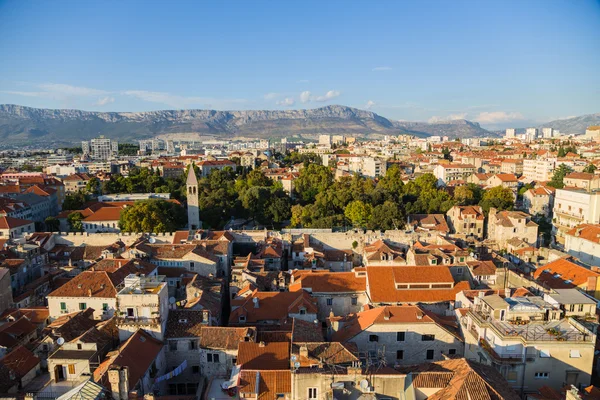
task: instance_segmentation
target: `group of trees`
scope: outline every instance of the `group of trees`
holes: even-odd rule
[[[400,229],[404,226],[407,214],[446,213],[453,205],[480,205],[487,213],[492,206],[500,210],[512,209],[514,202],[512,191],[508,188],[498,187],[485,192],[478,186],[473,184],[457,187],[452,196],[449,191],[437,187],[437,179],[431,174],[425,174],[404,184],[401,176],[401,172],[395,165],[388,169],[385,176],[378,181],[356,175],[334,180],[330,168],[312,164],[300,171],[300,175],[295,181],[295,187],[298,203],[292,207],[291,226],[299,227],[325,228],[350,225],[371,229]]]

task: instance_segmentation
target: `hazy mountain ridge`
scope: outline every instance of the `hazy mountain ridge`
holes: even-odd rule
[[[547,127],[560,130],[561,133],[565,134],[576,133],[583,134],[589,126],[596,126],[600,125],[600,113],[596,113],[594,114],[589,114],[570,118],[551,121],[544,124],[540,125],[540,129],[541,128]]]
[[[491,132],[481,128],[479,124],[464,120],[444,121],[437,123],[392,121],[373,112],[339,105],[333,105],[314,109],[298,110],[249,110],[245,111],[187,110],[168,110],[141,112],[97,112],[67,109],[41,109],[15,105],[0,105],[0,139],[8,143],[27,141],[55,141],[76,142],[102,134],[122,141],[142,139],[168,133],[180,133],[184,132],[214,135],[227,139],[238,136],[251,137],[286,137],[305,134],[328,133],[333,134],[340,133],[365,135],[376,134],[394,135],[408,133],[418,136],[445,135],[452,137],[493,136]]]

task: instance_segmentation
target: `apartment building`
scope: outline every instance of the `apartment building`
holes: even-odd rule
[[[519,159],[504,159],[501,161],[501,165],[500,169],[503,174],[512,174],[519,175],[523,174],[523,160]]]
[[[446,214],[448,224],[453,234],[459,237],[472,237],[481,240],[484,234],[484,225],[485,217],[482,208],[479,206],[453,206]]]
[[[565,176],[564,181],[565,187],[572,187],[577,188],[584,189],[591,192],[600,189],[600,175],[596,175],[592,173],[578,172],[573,172]]]
[[[537,241],[538,229],[538,225],[532,221],[530,215],[519,211],[502,211],[498,212],[494,207],[489,210],[487,231],[488,233],[488,239],[494,241],[497,249],[506,249],[509,241],[514,238],[518,238],[523,241],[531,245],[535,245]]]
[[[495,367],[505,378],[513,389],[523,394],[537,392],[543,385],[558,389],[568,385],[585,388],[590,384],[594,357],[596,335],[579,320],[573,317],[565,317],[561,308],[537,296],[503,298],[497,294],[477,296],[471,309],[459,313],[465,340],[465,357]]]
[[[168,313],[169,315],[168,290],[167,283],[163,275],[143,276],[131,274],[124,278],[123,286],[116,295],[117,326],[119,330],[119,338],[121,342],[126,340],[139,329],[142,328],[158,340],[163,340],[165,335]]]
[[[570,230],[565,232],[564,241],[565,239],[564,251],[573,256],[578,258],[583,262],[590,265],[600,267],[600,224],[583,224],[575,227]]]
[[[82,141],[82,149],[83,155],[89,157],[94,160],[100,160],[104,161],[113,159],[118,157],[118,142],[104,137],[105,136],[100,136],[100,137],[93,139],[90,141]]]
[[[530,181],[541,182],[545,182],[549,181],[552,177],[556,166],[556,159],[541,159],[527,159],[523,160],[523,177]]]
[[[600,299],[600,273],[596,270],[586,268],[567,259],[559,259],[536,269],[533,274],[534,279],[543,287],[551,289],[572,288],[577,288],[595,298]]]
[[[600,223],[600,190],[588,191],[586,189],[574,188],[565,188],[556,190],[553,212],[554,213],[553,222],[553,232],[556,236],[556,240],[563,245],[564,241],[565,232],[581,224],[595,224]]]
[[[360,354],[369,359],[369,364],[377,365],[382,359],[389,365],[399,365],[438,361],[444,359],[444,355],[463,356],[463,346],[462,339],[455,328],[448,320],[418,306],[382,306],[342,317],[329,317],[329,328],[332,341],[343,343],[353,343],[358,349]]]
[[[449,164],[440,164],[435,167],[433,171],[434,176],[438,179],[438,186],[444,186],[451,181],[460,180],[466,180],[471,174],[475,173],[475,167],[470,164],[458,164],[453,163]]]
[[[555,189],[550,187],[540,186],[526,191],[523,195],[523,200],[522,205],[523,209],[531,215],[541,215],[545,217],[551,217],[554,203],[554,197]]]

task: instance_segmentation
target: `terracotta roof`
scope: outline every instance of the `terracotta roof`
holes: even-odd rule
[[[291,338],[292,342],[323,342],[324,340],[323,334],[320,323],[316,323],[306,321],[296,318],[294,318],[292,322],[292,327]]]
[[[0,364],[1,364],[10,370],[16,375],[17,379],[21,379],[40,364],[40,359],[33,354],[33,353],[23,346],[19,346],[0,359]]]
[[[11,229],[35,223],[33,221],[21,219],[11,217],[3,216],[5,217],[0,217],[0,229]]]
[[[599,273],[590,270],[565,259],[559,259],[544,266],[537,269],[534,273],[534,277],[535,279],[543,282],[551,288],[561,288],[565,287],[565,281],[571,281],[572,285],[579,286],[587,285],[589,278],[596,278],[600,277]],[[555,278],[556,274],[560,275]],[[573,287],[569,285],[568,287]]]
[[[583,224],[577,226],[566,232],[566,234],[572,236],[598,244],[600,244],[600,224]]]
[[[495,264],[491,261],[472,261],[467,263],[467,265],[472,268],[473,275],[478,276],[490,276],[496,274],[496,268]]]
[[[315,274],[310,270],[306,271],[299,271],[295,273],[296,277],[294,283],[289,286],[289,291],[308,290],[313,293],[329,293],[366,292],[366,276],[358,278],[354,272],[328,272]]]
[[[307,313],[317,313],[317,301],[304,291],[292,292],[262,292],[254,291],[252,295],[245,298],[240,306],[231,312],[230,317],[230,324],[238,324],[240,316],[246,316],[246,323],[257,323],[261,321],[273,320],[280,321],[286,320],[290,313],[299,313],[300,308],[304,307]],[[254,298],[258,299],[259,306],[255,308]]]
[[[448,267],[442,266],[432,266],[410,267],[400,266],[396,267],[384,266],[368,266],[367,271],[369,294],[372,302],[377,303],[415,303],[419,302],[428,303],[454,301],[456,293],[461,291],[470,289],[469,283],[465,281],[456,283],[453,288],[431,289],[396,289],[396,283],[442,282],[447,283],[454,282],[451,277]],[[404,271],[401,270],[407,268],[410,270]]]
[[[518,181],[517,177],[513,174],[496,174],[495,176],[501,180],[503,182],[518,182]]]
[[[132,390],[152,365],[158,356],[163,347],[163,343],[154,338],[148,333],[139,328],[126,342],[122,343],[118,350],[110,353],[108,358],[94,371],[94,381],[100,383],[110,390],[112,389],[106,372],[112,367],[128,367],[129,377],[128,381],[129,385],[128,390]]]
[[[92,222],[113,221],[118,221],[120,218],[121,208],[113,207],[104,207],[99,209],[91,215],[87,217],[82,221],[87,222]]]
[[[239,393],[250,394],[256,394],[257,400],[274,400],[278,399],[280,394],[290,394],[292,390],[291,387],[291,371],[266,371],[244,370],[240,372]],[[258,381],[258,389],[256,386]]]
[[[261,342],[257,343],[253,342],[240,342],[238,348],[238,356],[237,361],[243,370],[289,370],[290,366],[290,342],[275,342],[267,343]]]
[[[413,385],[417,388],[441,388],[427,398],[430,400],[446,400],[450,399],[465,400],[471,399],[486,400],[516,400],[520,399],[503,377],[492,367],[481,364],[461,358],[422,364],[418,366],[404,369],[407,373],[411,373],[413,378]]]
[[[70,341],[81,335],[99,323],[99,321],[93,319],[93,314],[94,310],[90,307],[85,310],[60,316],[56,319],[44,329],[45,334],[50,335],[55,338],[62,337],[67,341]]]
[[[199,310],[170,310],[169,312],[166,329],[166,338],[200,337],[202,327],[208,323],[203,320],[203,311]]]
[[[374,325],[401,324],[436,324],[453,335],[456,335],[454,328],[450,329],[446,326],[446,322],[434,314],[418,306],[405,305],[403,306],[390,306],[376,307],[368,310],[342,317],[334,317],[334,320],[339,322],[340,327],[332,336],[332,341],[346,342],[365,330]]]
[[[446,221],[444,214],[409,214],[409,224],[416,227],[418,229],[433,230],[441,232],[449,232],[449,228]]]
[[[200,348],[216,349],[237,350],[240,343],[246,341],[255,341],[256,332],[254,328],[219,327],[207,326],[203,326],[201,331]]]
[[[297,361],[300,363],[300,367],[304,367],[317,366],[323,364],[348,364],[359,360],[357,356],[358,352],[358,348],[352,343],[344,344],[337,342],[309,342],[308,343],[298,342],[292,344],[291,354],[296,356]],[[301,354],[304,348],[308,353],[307,358]]]

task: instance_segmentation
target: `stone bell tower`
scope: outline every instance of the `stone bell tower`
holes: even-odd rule
[[[187,189],[187,202],[188,222],[188,226],[189,230],[196,230],[201,228],[200,222],[199,209],[199,205],[198,182],[197,177],[194,170],[194,166],[190,165],[186,183]]]

